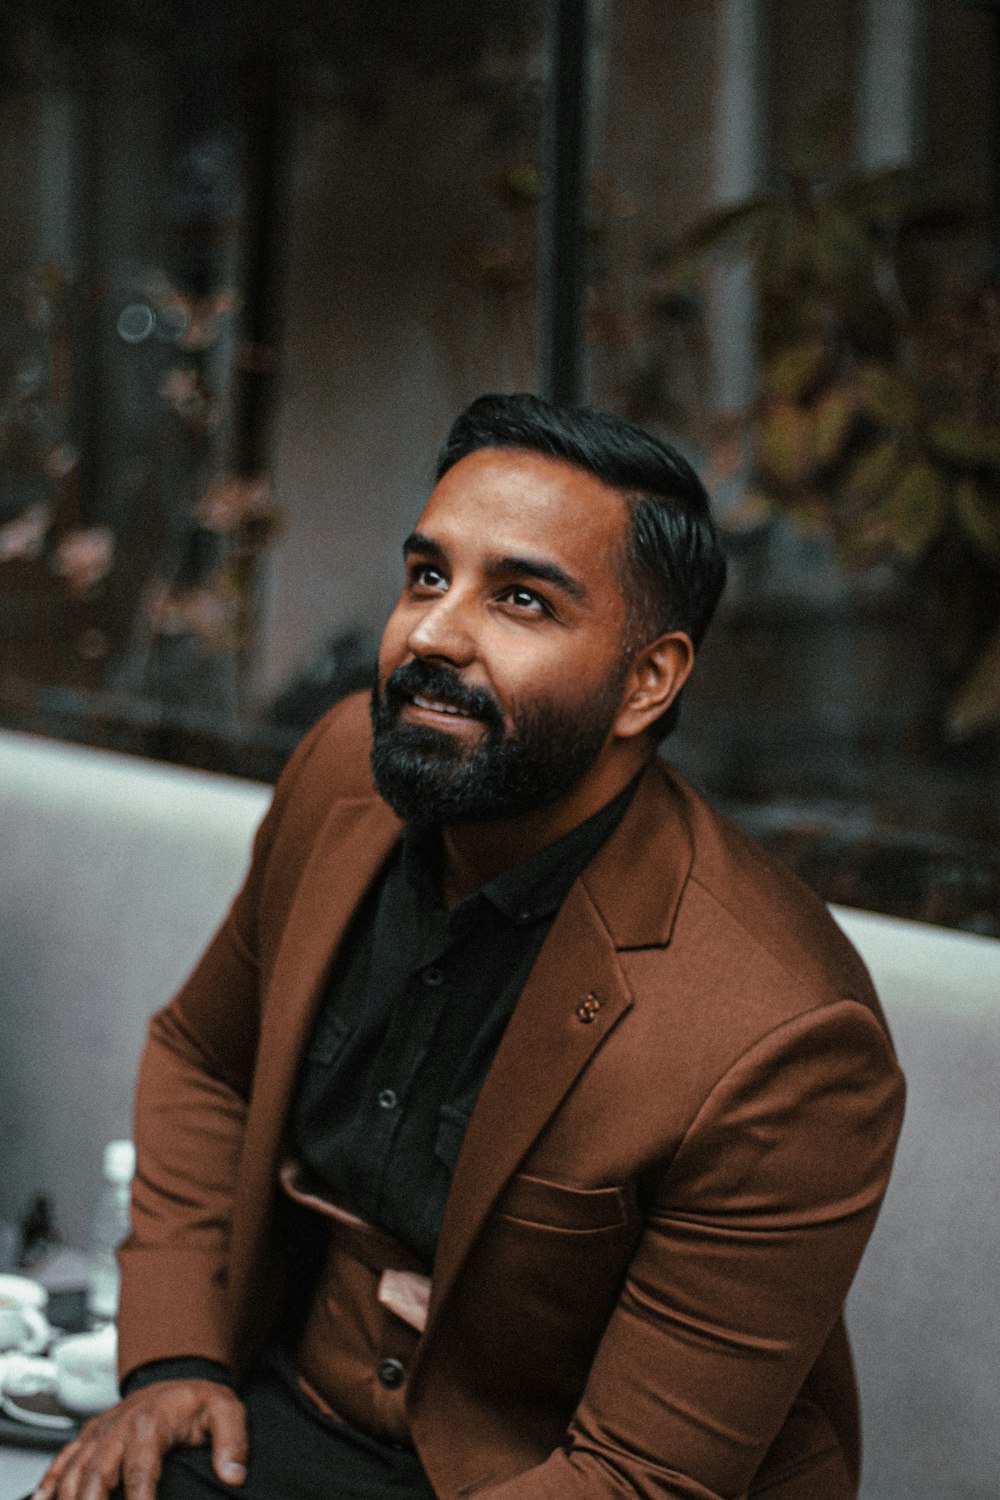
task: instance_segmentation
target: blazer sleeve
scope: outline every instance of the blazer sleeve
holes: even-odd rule
[[[324,719],[300,743],[282,774],[269,809],[257,832],[248,874],[223,923],[183,988],[151,1021],[140,1067],[136,1101],[137,1168],[133,1186],[131,1232],[119,1250],[122,1282],[119,1321],[119,1376],[151,1361],[196,1355],[230,1368],[232,1364],[225,1296],[228,1240],[232,1200],[255,1061],[260,1013],[258,911],[274,837],[306,764],[329,723]]]
[[[660,1500],[715,1500],[745,1493],[838,1320],[884,1192],[902,1116],[903,1084],[888,1038],[870,1010],[853,1001],[841,1001],[789,1020],[758,1042],[730,1068],[704,1103],[674,1158],[652,1189],[643,1232],[564,1445],[542,1464],[482,1493],[491,1500]]]

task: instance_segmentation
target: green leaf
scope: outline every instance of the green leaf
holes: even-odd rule
[[[895,429],[910,430],[918,423],[921,413],[920,400],[903,374],[892,366],[871,364],[862,368],[859,373],[863,407],[873,419],[881,425]]]
[[[772,408],[760,421],[756,432],[755,451],[757,461],[762,473],[766,490],[768,476],[784,487],[796,487],[805,483],[812,471],[812,421],[809,412],[790,403],[780,403]]]
[[[914,561],[924,553],[943,527],[947,514],[947,486],[940,472],[924,458],[911,463],[902,476],[891,488],[876,519],[883,536],[904,558]]]
[[[825,466],[834,462],[843,452],[854,424],[855,411],[852,396],[843,386],[831,386],[819,399],[814,408],[814,428],[813,435],[814,455],[818,465]]]
[[[950,732],[958,739],[968,738],[1000,721],[1000,628],[990,640],[970,674],[963,683],[949,705],[946,720]]]
[[[664,291],[688,285],[716,261],[744,259],[751,255],[753,242],[770,215],[777,211],[777,200],[767,197],[751,199],[706,217],[681,236],[676,243],[655,253],[653,257],[653,268],[658,286]]]
[[[991,562],[1000,562],[1000,495],[995,490],[988,494],[972,479],[964,478],[956,484],[954,494],[955,513],[963,531]]]
[[[1000,468],[1000,433],[995,426],[965,422],[954,418],[943,418],[930,425],[928,436],[933,451],[941,457],[964,467],[989,467]]]
[[[498,173],[494,183],[498,193],[518,204],[538,202],[542,195],[543,187],[541,170],[533,162],[516,162],[507,166]]]
[[[906,219],[923,207],[927,200],[926,175],[923,170],[910,166],[896,166],[844,181],[829,193],[827,201],[837,207],[840,212],[868,223],[884,222],[889,219]]]
[[[868,505],[880,503],[896,481],[903,461],[903,453],[900,443],[895,438],[886,438],[869,447],[856,459],[844,481],[844,494],[847,499],[857,504]]]
[[[848,297],[851,302],[857,301],[859,296],[869,291],[873,280],[871,244],[863,225],[828,204],[817,209],[812,259],[814,273],[819,284]]]
[[[848,149],[851,133],[851,108],[846,96],[838,95],[828,99],[811,111],[795,131],[791,160],[791,169],[794,174],[812,179],[828,176]]]
[[[678,252],[688,255],[698,255],[708,258],[744,250],[749,240],[774,213],[780,212],[783,206],[779,200],[771,196],[759,196],[726,208],[708,216],[683,235],[676,246]]]
[[[784,349],[763,363],[761,370],[762,383],[768,394],[783,400],[793,401],[802,396],[806,389],[813,384],[827,356],[827,347],[823,341],[813,341]]]
[[[812,267],[815,244],[815,230],[810,220],[794,205],[782,204],[762,223],[756,238],[755,268],[758,284],[764,293],[780,292]]]
[[[812,492],[805,492],[800,499],[784,506],[784,512],[802,534],[812,537],[823,537],[830,535],[831,521],[829,507],[822,496]]]

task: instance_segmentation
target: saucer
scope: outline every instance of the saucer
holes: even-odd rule
[[[13,1420],[53,1434],[74,1432],[78,1425],[77,1419],[61,1405],[57,1392],[57,1375],[55,1363],[50,1359],[13,1352],[0,1353],[0,1411]]]

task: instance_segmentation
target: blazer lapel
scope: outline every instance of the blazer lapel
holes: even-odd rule
[[[258,1053],[259,1063],[245,1132],[254,1142],[254,1150],[244,1153],[243,1173],[235,1191],[237,1215],[250,1245],[256,1241],[270,1210],[281,1143],[299,1059],[320,1001],[331,962],[363,897],[399,836],[399,822],[379,799],[370,798],[338,803],[320,832],[300,876],[265,996]]]
[[[474,1111],[452,1181],[435,1262],[428,1330],[502,1189],[601,1043],[632,1007],[633,997],[617,951],[667,944],[692,860],[692,843],[682,795],[658,760],[647,769],[621,823],[570,891],[551,928],[505,1032]]]
[[[579,880],[560,909],[507,1027],[481,1093],[460,1154],[447,1203],[434,1270],[429,1324],[500,1192],[597,1047],[633,1003],[610,937]]]

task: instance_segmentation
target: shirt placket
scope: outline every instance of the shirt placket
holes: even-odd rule
[[[443,1013],[453,996],[454,985],[448,979],[448,958],[457,938],[452,925],[443,912],[435,915],[416,963],[408,976],[400,1003],[395,1008],[381,1053],[374,1097],[380,1166],[376,1186],[376,1203],[379,1213],[383,1207],[383,1196],[397,1139],[412,1105],[415,1085]]]

